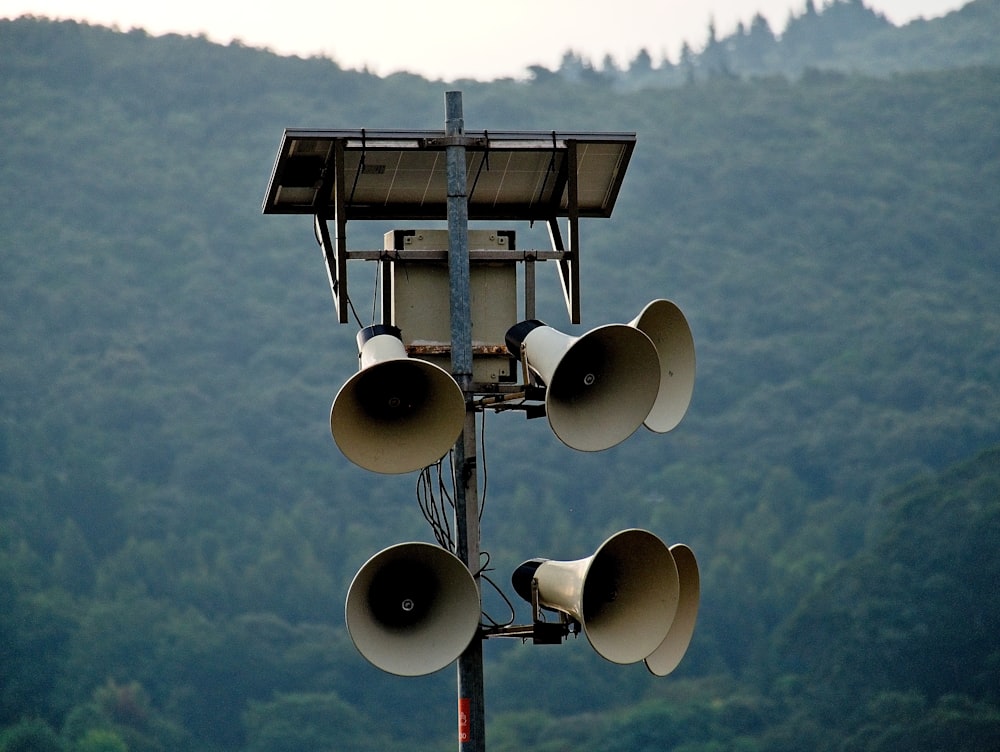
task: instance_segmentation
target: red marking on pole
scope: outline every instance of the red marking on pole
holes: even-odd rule
[[[460,743],[465,743],[471,740],[470,698],[460,698],[458,705],[458,738]]]

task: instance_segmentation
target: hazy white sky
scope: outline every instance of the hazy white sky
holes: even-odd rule
[[[82,20],[122,29],[141,28],[155,35],[172,32],[190,35],[201,34],[223,44],[235,39],[282,54],[329,56],[346,68],[365,68],[381,75],[404,70],[435,79],[521,77],[533,63],[557,69],[564,52],[572,50],[598,65],[609,54],[621,65],[627,65],[640,49],[646,49],[656,62],[666,55],[675,62],[684,40],[698,51],[704,44],[711,19],[722,37],[732,32],[740,21],[747,24],[759,11],[779,34],[791,13],[801,14],[807,0],[475,0],[463,3],[452,0],[290,0],[264,3],[220,0],[0,0],[0,17],[11,18],[26,14]],[[866,4],[899,25],[919,17],[934,18],[964,5],[969,0],[866,0]],[[818,9],[831,0],[813,0]]]

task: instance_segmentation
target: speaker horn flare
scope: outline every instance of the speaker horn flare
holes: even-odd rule
[[[652,341],[656,349],[660,366],[660,382],[656,400],[643,424],[650,430],[659,433],[669,432],[677,426],[687,412],[693,393],[696,366],[694,342],[689,324],[678,306],[669,300],[657,299],[647,304],[640,313],[629,325],[646,334]]]
[[[360,370],[347,381],[337,394],[331,408],[330,422],[333,438],[344,455],[354,463],[368,470],[389,474],[406,473],[432,464],[444,456],[455,443],[463,428],[465,417],[465,399],[461,389],[449,373],[434,364],[407,356],[398,328],[387,325],[374,325],[361,330],[358,335]]]
[[[407,542],[386,548],[367,561],[357,573],[349,588],[345,611],[348,632],[358,651],[372,664],[389,673],[402,676],[418,676],[435,672],[453,662],[466,648],[479,626],[481,609],[479,591],[472,574],[456,556],[443,548],[424,542]]]
[[[666,676],[676,668],[685,654],[692,638],[700,602],[700,579],[698,565],[693,551],[686,544],[673,544],[669,549],[677,566],[680,586],[678,608],[666,637],[659,647],[650,655],[645,658],[645,664],[651,673],[658,676]]]

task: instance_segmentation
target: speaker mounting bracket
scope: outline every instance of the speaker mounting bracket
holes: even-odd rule
[[[573,619],[556,622],[535,621],[531,624],[516,625],[508,625],[484,628],[482,632],[483,639],[498,638],[518,638],[525,642],[530,639],[533,644],[560,644],[571,634],[576,635],[579,631],[579,625]]]
[[[570,634],[577,635],[580,630],[580,624],[566,614],[558,611],[559,621],[553,622],[544,620],[538,594],[538,584],[536,579],[532,578],[531,587],[533,623],[529,625],[505,625],[484,630],[483,638],[502,637],[510,637],[519,638],[523,641],[531,639],[533,644],[561,644]]]

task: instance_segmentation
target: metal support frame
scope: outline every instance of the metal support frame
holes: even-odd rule
[[[578,219],[570,219],[569,227],[570,248],[565,247],[561,230],[557,218],[547,220],[552,247],[550,251],[532,249],[511,251],[484,249],[468,249],[470,261],[499,261],[524,264],[524,319],[535,318],[536,302],[536,263],[555,259],[558,264],[559,274],[569,317],[573,324],[581,323],[579,262]],[[387,251],[383,249],[348,250],[346,246],[346,228],[337,223],[336,237],[332,236],[327,225],[328,219],[321,214],[314,216],[316,238],[323,250],[332,293],[340,323],[348,323],[347,261],[360,260],[382,262],[382,309],[384,322],[390,320],[392,294],[391,261],[446,261],[450,255],[446,251],[430,250]]]
[[[556,260],[568,315],[572,324],[581,324],[579,219],[577,191],[577,171],[575,142],[571,140],[567,145],[568,154],[567,179],[568,209],[567,227],[568,247],[564,241],[558,218],[553,216],[546,219],[552,251],[529,250],[517,251],[500,251],[465,248],[469,260],[493,260],[524,263],[524,319],[535,318],[536,284],[535,264],[539,261]],[[347,260],[392,261],[404,259],[414,261],[437,261],[451,259],[451,252],[429,250],[388,253],[384,250],[348,250],[346,243],[346,213],[344,198],[343,143],[337,140],[334,147],[334,164],[327,170],[334,201],[335,234],[331,236],[328,225],[329,218],[319,206],[314,217],[314,231],[323,253],[339,323],[348,323]],[[382,270],[382,303],[383,321],[391,318],[391,273],[387,263]]]
[[[577,149],[575,140],[567,140],[566,176],[567,182],[567,217],[569,244],[568,250],[563,243],[557,218],[552,216],[548,221],[548,228],[553,249],[564,253],[559,262],[560,278],[570,319],[573,324],[581,324],[579,253],[579,209]]]
[[[468,243],[468,213],[466,177],[466,148],[463,141],[464,125],[461,92],[446,92],[447,207],[448,220],[452,374],[466,395],[467,409],[464,428],[455,445],[454,460],[457,476],[455,486],[455,523],[457,535],[457,556],[465,562],[479,587],[480,553],[479,505],[477,483],[475,412],[472,408],[472,383],[473,365],[470,288],[470,267]],[[458,739],[461,752],[485,752],[485,713],[482,639],[479,632],[458,659],[457,680],[458,688]]]
[[[347,251],[347,218],[386,219],[399,208],[394,203],[388,211],[356,198],[358,179],[365,170],[365,130],[360,131],[362,155],[352,185],[348,189],[345,168],[349,140],[357,134],[343,131],[329,133],[287,132],[273,171],[264,213],[313,213],[315,239],[321,247],[339,323],[349,323],[348,260],[380,261],[383,322],[392,320],[394,261],[447,262],[449,276],[450,352],[453,377],[465,395],[466,415],[463,430],[454,446],[456,552],[480,587],[480,514],[477,481],[476,413],[486,410],[524,410],[528,418],[544,415],[544,404],[527,404],[544,399],[545,388],[537,383],[522,356],[523,384],[476,384],[473,380],[473,356],[500,354],[473,347],[470,292],[470,260],[524,264],[524,319],[536,317],[536,263],[554,259],[571,323],[581,324],[579,219],[583,216],[609,216],[631,152],[634,134],[607,134],[616,142],[625,144],[620,163],[615,164],[604,200],[594,205],[591,190],[581,211],[579,163],[581,149],[601,141],[579,133],[558,138],[554,130],[551,135],[551,162],[544,180],[551,193],[541,211],[535,204],[516,216],[501,205],[495,218],[545,221],[549,233],[551,250],[469,249],[468,149],[490,151],[490,133],[470,137],[464,130],[461,91],[445,92],[445,133],[420,139],[418,148],[445,151],[447,170],[446,214],[448,233],[448,251],[421,250],[395,251]],[[460,752],[485,752],[485,711],[483,669],[483,640],[509,636],[541,644],[557,644],[581,630],[581,624],[561,612],[556,622],[543,619],[536,580],[531,581],[532,624],[481,627],[457,661],[458,736]],[[515,148],[536,149],[545,141],[529,133]],[[392,148],[397,134],[381,134],[383,148]],[[480,200],[478,220],[495,216]],[[413,136],[404,132],[398,137],[412,146]],[[565,241],[558,218],[567,218]],[[313,198],[300,198],[314,190]],[[471,187],[475,192],[478,173]]]
[[[317,201],[314,205],[314,234],[323,251],[331,290],[339,323],[348,323],[347,261],[346,230],[347,214],[345,206],[345,181],[343,167],[344,146],[342,141],[336,141],[333,149],[323,171],[323,182],[321,190],[317,191]],[[319,197],[332,194],[334,207],[335,234],[332,239],[327,223],[329,219],[325,205],[319,202]]]

